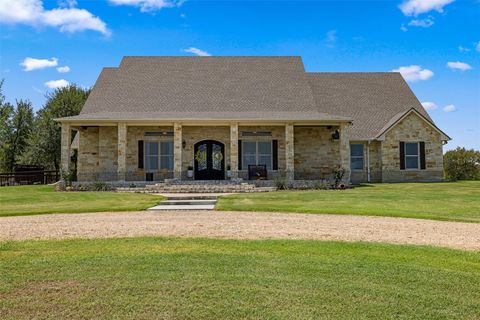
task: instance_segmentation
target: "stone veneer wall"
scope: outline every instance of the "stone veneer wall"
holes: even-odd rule
[[[340,164],[340,140],[332,141],[331,136],[332,132],[339,127],[334,127],[329,129],[326,127],[295,127],[294,134],[294,155],[295,180],[301,180],[324,179],[331,179],[334,168]]]
[[[440,133],[434,129],[416,114],[411,113],[387,133],[381,147],[382,159],[382,182],[431,181],[439,181],[443,180],[443,148]],[[410,142],[416,142],[425,141],[425,150],[426,170],[400,170],[400,160],[399,141]]]
[[[97,180],[99,159],[99,150],[98,146],[99,140],[99,127],[88,127],[85,129],[81,129],[78,131],[79,137],[79,146],[77,158],[77,177],[78,181],[90,181]]]

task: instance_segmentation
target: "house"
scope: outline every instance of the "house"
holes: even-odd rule
[[[442,147],[450,138],[436,126],[399,73],[322,73],[305,72],[301,57],[124,57],[117,69],[104,67],[80,115],[58,119],[62,127],[62,168],[71,168],[72,132],[76,131],[77,155],[77,177],[79,181],[156,181],[169,178],[208,180],[248,178],[250,173],[266,175],[269,180],[280,176],[292,180],[331,178],[335,168],[345,168],[345,180],[356,182],[439,181],[443,179],[443,156]],[[189,178],[188,167],[193,167],[194,174]]]

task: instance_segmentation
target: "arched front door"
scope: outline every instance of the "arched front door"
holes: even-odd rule
[[[225,168],[225,148],[223,143],[212,140],[206,140],[198,142],[194,146],[194,160],[195,180],[223,180],[225,176],[224,170]]]

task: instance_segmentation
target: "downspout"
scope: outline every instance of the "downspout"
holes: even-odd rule
[[[371,181],[371,177],[370,160],[370,145],[371,139],[367,140],[367,182],[370,183]]]

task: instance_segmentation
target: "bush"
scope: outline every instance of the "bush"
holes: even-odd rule
[[[102,182],[96,182],[92,184],[92,190],[95,191],[108,191],[113,190],[113,187],[109,184]]]
[[[275,186],[277,189],[278,190],[287,190],[289,188],[288,181],[286,178],[276,178],[274,181]]]
[[[480,180],[480,151],[476,151],[473,149],[468,150],[464,148],[457,147],[457,149],[446,152],[444,156],[444,167],[446,180],[447,179],[451,181],[464,180]]]

